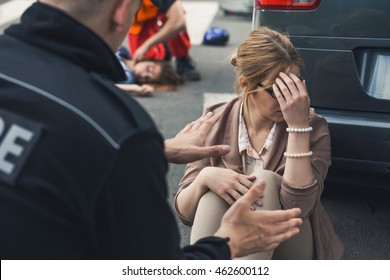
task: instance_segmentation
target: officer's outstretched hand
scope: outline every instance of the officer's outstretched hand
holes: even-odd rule
[[[276,248],[282,242],[299,233],[299,227],[302,223],[301,219],[296,217],[302,212],[299,208],[289,209],[290,210],[254,211],[249,208],[262,196],[265,188],[265,182],[259,179],[259,182],[254,184],[247,193],[235,202],[224,215],[221,222],[221,226],[215,234],[215,236],[230,238],[229,244],[232,258],[245,256],[251,254]]]
[[[194,121],[186,125],[174,138],[165,140],[165,152],[169,162],[179,164],[188,163],[208,157],[222,156],[230,151],[230,147],[226,145],[219,145],[204,147],[204,142],[213,125],[218,121],[219,117],[214,115],[210,112]]]

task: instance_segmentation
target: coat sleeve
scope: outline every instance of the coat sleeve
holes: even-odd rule
[[[231,259],[230,249],[228,245],[229,238],[222,238],[211,236],[213,237],[209,237],[203,238],[198,241],[194,244],[189,246],[184,247],[178,259],[194,260],[201,259],[206,260],[204,259],[226,260]]]
[[[211,237],[204,238],[193,245],[181,249],[179,233],[174,215],[167,200],[167,187],[166,182],[167,162],[165,157],[161,138],[155,131],[138,133],[124,143],[112,168],[113,171],[102,193],[97,210],[99,238],[101,249],[101,256],[110,259],[230,259],[230,251],[227,238]]]
[[[309,217],[320,198],[324,188],[324,183],[331,161],[331,157],[330,136],[328,126],[324,118],[313,113],[310,120],[310,126],[314,127],[311,133],[310,146],[311,151],[313,151],[313,155],[311,158],[311,164],[313,169],[314,177],[313,181],[308,185],[303,188],[299,188],[295,187],[284,180],[282,182],[281,187],[280,198],[283,209],[288,209],[296,207],[301,208],[303,218]],[[276,171],[280,174],[284,173],[285,163]]]
[[[167,193],[166,174],[168,166],[164,153],[162,138],[155,129],[150,131],[142,131],[134,133],[121,143],[121,147],[111,168],[110,176],[107,180],[100,196],[96,214],[100,244],[103,255],[112,259],[174,259],[179,249],[179,233],[174,215],[167,199]]]
[[[181,191],[188,187],[195,179],[198,175],[200,171],[204,168],[208,166],[211,166],[210,159],[211,158],[206,158],[202,160],[201,160],[191,163],[186,166],[185,172],[180,182],[179,183],[179,187],[177,192],[174,198],[174,205],[175,211],[180,221],[184,224],[188,226],[192,226],[193,221],[191,221],[182,216],[178,209],[177,204],[177,197]]]

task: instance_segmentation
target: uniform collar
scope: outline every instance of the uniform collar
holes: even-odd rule
[[[95,72],[103,75],[116,82],[126,79],[125,74],[120,64],[116,58],[113,52],[108,46],[97,34],[62,11],[45,4],[36,2],[23,14],[20,23],[12,26],[5,30],[6,34],[28,43],[56,54],[80,66],[89,72]]]

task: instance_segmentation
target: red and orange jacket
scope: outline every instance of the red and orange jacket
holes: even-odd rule
[[[143,0],[140,8],[129,31],[130,34],[136,35],[140,33],[142,29],[144,22],[155,19],[159,14],[163,13],[163,14],[167,12],[171,6],[175,1],[176,0]]]

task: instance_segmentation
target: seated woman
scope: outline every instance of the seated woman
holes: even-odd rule
[[[117,84],[118,87],[131,94],[135,93],[139,96],[150,96],[154,90],[154,87],[149,84],[172,85],[178,85],[182,83],[182,79],[176,72],[173,67],[169,62],[163,61],[146,60],[135,63],[131,59],[127,49],[122,47],[115,53],[124,70],[127,78],[122,82]]]
[[[253,205],[253,210],[269,211],[299,207],[302,211],[303,223],[297,236],[283,243],[273,251],[251,255],[248,259],[338,259],[342,257],[343,246],[335,233],[320,199],[324,186],[324,182],[331,160],[330,137],[327,122],[311,108],[305,82],[301,77],[303,60],[287,37],[269,28],[263,27],[250,33],[240,46],[231,60],[237,75],[236,86],[238,97],[229,102],[215,105],[206,109],[221,117],[208,136],[205,145],[226,144],[231,147],[230,153],[222,157],[209,158],[189,164],[179,185],[179,190],[175,198],[175,209],[182,222],[192,227],[191,238],[192,243],[213,231],[226,209],[246,193],[256,179],[266,179],[267,186],[264,197]]]

